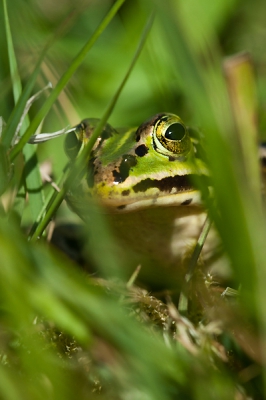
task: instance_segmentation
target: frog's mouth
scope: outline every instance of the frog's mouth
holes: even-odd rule
[[[129,187],[126,185],[126,181],[120,185],[114,186],[109,192],[104,195],[101,191],[101,187],[97,187],[96,194],[102,204],[111,212],[128,212],[146,208],[157,207],[184,206],[192,206],[202,207],[202,200],[200,191],[198,188],[199,184],[204,187],[209,187],[210,184],[208,175],[196,175],[190,174],[188,175],[180,175],[172,177],[165,177],[162,179],[145,178]]]
[[[194,189],[189,191],[176,193],[159,195],[150,197],[146,195],[145,197],[132,199],[130,202],[122,204],[112,204],[109,202],[105,203],[105,204],[110,212],[120,213],[121,212],[129,212],[146,209],[148,208],[161,207],[191,206],[198,207],[202,207],[203,204],[200,191]]]

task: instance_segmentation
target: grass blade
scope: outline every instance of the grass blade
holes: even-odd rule
[[[23,153],[25,160],[25,168],[24,170],[26,187],[29,195],[29,204],[31,211],[31,218],[33,222],[38,215],[38,214],[43,204],[44,196],[42,189],[42,184],[36,152],[36,147],[30,146],[25,146],[23,149]],[[18,68],[15,54],[13,44],[7,9],[6,0],[3,0],[6,32],[8,53],[11,77],[12,80],[13,92],[15,104],[17,103],[22,92],[22,85],[20,80]],[[26,115],[22,123],[21,130],[22,134],[26,130],[30,123],[28,115]],[[23,197],[18,202],[24,202]],[[16,204],[16,207],[22,208],[20,205]]]
[[[224,63],[224,67],[229,94],[237,130],[237,135],[241,152],[238,156],[242,156],[245,169],[246,180],[252,185],[252,191],[259,197],[258,201],[260,201],[260,186],[261,188],[259,166],[257,158],[257,145],[258,141],[257,122],[258,106],[254,70],[250,56],[246,53],[243,53],[227,58]]]
[[[10,27],[9,22],[6,0],[3,0],[4,14],[5,24],[6,36],[7,40],[8,56],[9,60],[10,72],[12,83],[13,93],[15,102],[17,102],[21,93],[22,89],[22,87],[18,72],[18,69],[15,55]]]
[[[197,262],[203,247],[208,234],[212,224],[212,221],[207,217],[193,252],[188,264],[187,271],[185,276],[183,285],[179,300],[178,310],[182,315],[186,315],[188,310],[188,284],[192,278],[194,273],[197,266]]]

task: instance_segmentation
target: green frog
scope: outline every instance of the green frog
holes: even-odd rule
[[[140,264],[149,275],[151,270],[155,280],[164,276],[163,272],[170,268],[173,276],[180,277],[184,271],[184,261],[192,251],[206,218],[206,214],[199,187],[204,188],[207,195],[210,188],[210,178],[199,136],[185,125],[179,116],[169,113],[161,113],[152,117],[138,127],[122,132],[106,125],[92,150],[85,177],[68,196],[67,200],[72,209],[84,219],[92,197],[98,201],[119,241],[120,247],[127,256],[133,267]],[[74,130],[76,144],[72,143],[73,137],[68,136],[65,148],[70,157],[74,157],[80,147],[85,146],[97,124],[98,119],[84,119]],[[211,232],[204,247],[202,259],[206,261],[210,258],[216,245],[215,235]]]

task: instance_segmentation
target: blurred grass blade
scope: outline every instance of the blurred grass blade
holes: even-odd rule
[[[17,137],[21,135],[25,130],[26,129],[22,129],[22,127],[25,120],[26,122],[26,127],[28,127],[29,123],[28,124],[29,120],[28,114],[30,109],[34,102],[35,101],[39,98],[44,91],[51,88],[52,86],[50,82],[47,85],[32,96],[30,97],[25,106],[25,108],[22,115],[16,130],[15,134],[13,138],[12,145],[16,143],[17,139]]]
[[[8,157],[6,153],[6,149],[0,144],[0,196],[3,194],[10,180],[11,174],[11,168]]]
[[[38,166],[38,161],[35,149],[37,147],[29,146],[25,146],[23,149],[23,153],[25,160],[25,165],[24,172],[26,185],[29,196],[29,206],[31,210],[31,220],[34,221],[38,215],[39,211],[43,207],[44,195],[42,189],[42,183],[40,173]],[[16,105],[22,92],[22,85],[20,80],[18,68],[15,54],[13,44],[8,15],[6,3],[6,0],[3,0],[5,18],[5,22],[9,63],[13,89],[14,101]],[[21,133],[23,133],[28,127],[30,123],[27,113],[21,123]],[[17,199],[16,207],[18,209],[22,208]],[[20,202],[24,202],[24,198],[21,198]]]
[[[23,149],[23,152],[25,160],[24,174],[25,176],[26,191],[29,197],[28,199],[31,212],[30,216],[31,222],[35,221],[44,203],[44,197],[43,186],[41,178],[36,150],[36,146],[25,145]]]
[[[5,24],[6,37],[7,41],[8,55],[10,70],[10,74],[12,83],[13,93],[15,102],[16,104],[18,100],[22,90],[22,87],[21,82],[19,76],[16,59],[14,50],[12,37],[9,22],[6,0],[3,0],[3,1]]]
[[[191,30],[184,25],[192,23],[189,20],[181,21],[182,16],[178,5],[169,0],[169,7],[161,9],[164,23],[166,36],[177,71],[181,76],[184,89],[189,98],[190,103],[193,108],[195,116],[205,128],[209,164],[212,172],[214,189],[217,197],[217,205],[222,218],[210,204],[215,224],[218,228],[224,244],[230,256],[236,275],[244,285],[242,293],[245,299],[247,308],[253,309],[255,299],[250,294],[255,294],[256,276],[255,269],[255,249],[252,235],[249,229],[250,214],[249,207],[251,203],[252,192],[246,192],[243,185],[241,160],[238,155],[237,141],[224,78],[220,71],[222,62],[219,54],[214,46],[214,38],[205,37],[200,43],[200,47],[195,50],[195,44],[191,45],[191,37],[186,37]]]
[[[21,393],[20,388],[15,386],[14,384],[15,378],[13,375],[13,371],[6,367],[2,365],[0,365],[0,391],[2,399],[15,400],[21,400]]]
[[[103,116],[100,120],[88,143],[82,152],[75,161],[74,165],[68,173],[65,180],[65,185],[61,190],[56,196],[54,202],[51,207],[47,211],[47,213],[44,218],[36,228],[36,230],[32,236],[31,240],[37,240],[49,222],[52,216],[59,206],[65,197],[67,191],[71,186],[72,183],[78,181],[81,177],[81,170],[84,174],[84,166],[92,148],[94,144],[101,132],[103,127],[106,123],[111,114],[124,87],[128,79],[133,68],[134,67],[143,48],[153,23],[154,18],[154,14],[152,14],[149,19],[143,31],[136,51],[134,55],[130,65],[124,77],[115,94],[112,98]]]
[[[11,144],[19,123],[24,111],[27,102],[30,97],[33,88],[36,80],[39,74],[40,69],[42,61],[50,44],[50,41],[45,47],[42,52],[34,69],[27,82],[23,91],[20,95],[16,103],[16,104],[11,113],[2,136],[2,144],[7,148],[9,148]],[[15,78],[19,79],[18,72],[15,76]],[[4,2],[7,0],[3,0]]]
[[[32,226],[30,231],[28,235],[28,240],[32,240],[31,239],[38,226],[45,216],[50,207],[56,199],[58,192],[52,185],[49,192],[46,196],[45,201],[42,208],[39,211],[39,213]],[[64,180],[64,173],[62,173],[60,177],[58,179],[56,183],[56,187],[61,187]],[[65,166],[64,171],[68,170],[67,169],[67,166]]]
[[[250,206],[247,212],[248,220],[255,257],[255,263],[254,268],[258,277],[257,289],[254,296],[257,301],[257,309],[259,318],[262,340],[264,340],[266,331],[265,294],[265,281],[266,277],[265,260],[265,242],[266,238],[265,231],[266,224],[265,217],[265,210],[262,209],[261,194],[260,166],[258,162],[258,154],[257,147],[258,143],[257,130],[257,115],[258,103],[256,93],[255,77],[253,64],[248,54],[243,53],[225,60],[224,66],[230,98],[237,130],[240,147],[240,154],[242,154],[245,177],[245,184],[252,195],[253,202],[248,204]],[[266,353],[265,346],[261,345],[261,352],[262,362],[265,366],[266,358]],[[264,367],[264,389],[266,392],[266,371]]]
[[[41,122],[45,117],[56,100],[61,91],[62,91],[74,73],[80,65],[91,48],[99,37],[109,24],[125,1],[126,0],[117,0],[91,37],[83,47],[74,59],[67,70],[60,79],[51,94],[47,99],[33,120],[20,141],[11,151],[10,156],[11,160],[14,160],[28,140],[34,134]]]
[[[257,157],[257,151],[258,139],[257,135],[258,105],[254,72],[253,65],[249,54],[245,53],[242,53],[226,59],[224,63],[224,68],[233,114],[237,129],[237,133],[245,170],[246,179],[252,190],[258,197],[258,201],[260,201],[260,191],[261,187],[260,178],[259,165]]]

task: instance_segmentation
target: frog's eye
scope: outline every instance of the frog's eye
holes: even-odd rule
[[[165,138],[171,140],[182,140],[186,134],[186,130],[184,126],[182,124],[178,123],[173,123],[175,124],[171,124],[167,129],[165,133]]]
[[[191,149],[191,141],[187,130],[181,119],[177,116],[173,114],[162,114],[155,124],[153,134],[153,141],[155,150],[160,153],[173,158],[182,158],[186,156]]]
[[[70,160],[74,160],[77,156],[81,147],[82,143],[77,137],[75,131],[71,131],[73,132],[68,133],[65,140],[64,145],[65,152],[69,158]]]

